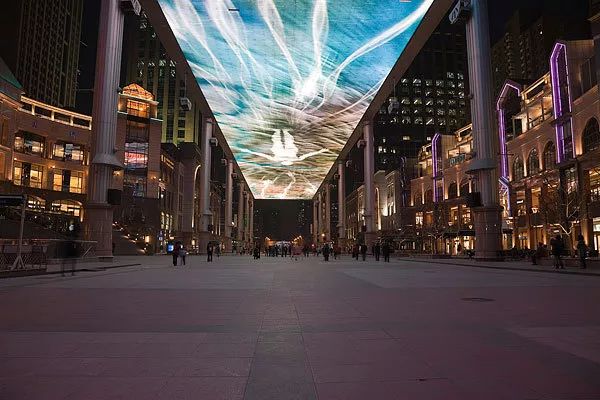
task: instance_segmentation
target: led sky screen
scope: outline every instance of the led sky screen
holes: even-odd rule
[[[217,120],[256,198],[273,199],[306,199],[312,197],[394,65],[434,0],[158,0],[165,15]]]

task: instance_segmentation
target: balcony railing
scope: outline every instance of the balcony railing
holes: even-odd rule
[[[92,117],[90,116],[73,112],[56,107],[22,96],[20,101],[23,103],[21,111],[29,113],[33,115],[66,125],[79,127],[90,130],[92,129]]]

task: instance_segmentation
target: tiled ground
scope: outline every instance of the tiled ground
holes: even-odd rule
[[[99,272],[81,272],[74,277],[44,276],[0,280],[0,399],[14,400],[145,399],[349,400],[358,399],[563,400],[600,399],[600,277],[506,271],[398,261],[388,264],[347,260],[327,263],[314,258],[296,260],[263,258],[259,262],[243,257],[223,257],[210,265],[194,257],[186,268],[172,269],[167,257],[139,257],[142,266]],[[482,298],[494,301],[465,301],[469,298]]]

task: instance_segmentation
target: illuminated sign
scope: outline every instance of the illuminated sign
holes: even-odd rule
[[[305,199],[313,196],[401,54],[434,0],[210,0],[158,0],[173,32],[255,197],[279,199]]]

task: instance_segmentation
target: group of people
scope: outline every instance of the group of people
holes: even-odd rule
[[[279,244],[266,247],[265,252],[266,257],[293,257],[293,248],[292,244],[287,244]],[[260,247],[259,252],[260,254]]]
[[[380,261],[382,255],[385,263],[390,261],[391,248],[388,242],[375,242],[371,248],[371,253],[375,258],[376,261]],[[357,260],[359,259],[359,255],[361,256],[363,261],[365,261],[367,256],[368,248],[367,244],[355,244],[352,248],[352,256]]]
[[[179,265],[185,266],[186,265],[186,261],[187,251],[181,242],[176,242],[173,248],[172,255],[173,260],[172,261],[174,267],[178,266]]]
[[[550,245],[551,249],[550,252],[553,258],[554,266],[555,269],[564,269],[565,267],[563,257],[566,253],[567,247],[561,235],[557,235],[550,240]],[[584,235],[579,235],[575,250],[579,261],[579,266],[583,269],[587,268],[588,247],[583,236]],[[546,245],[540,242],[535,251],[532,252],[531,256],[532,264],[537,266],[538,260],[548,256],[548,249]]]

